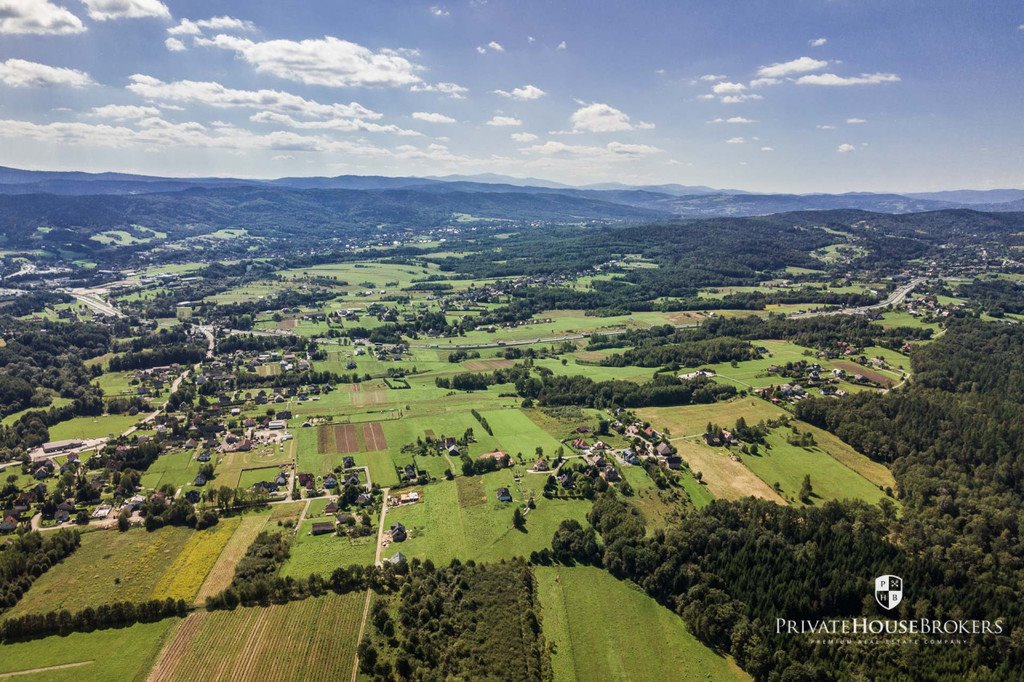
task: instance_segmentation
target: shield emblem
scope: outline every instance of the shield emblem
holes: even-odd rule
[[[888,610],[895,608],[902,600],[902,580],[899,576],[891,575],[884,575],[875,578],[875,599],[879,605]]]

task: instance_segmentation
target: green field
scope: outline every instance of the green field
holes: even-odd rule
[[[102,630],[85,633],[78,632],[65,636],[54,636],[20,643],[0,645],[0,678],[9,678],[22,682],[98,682],[144,680],[168,635],[178,623],[179,619],[166,619],[154,623],[136,624],[126,628]]]
[[[461,560],[492,561],[519,556],[528,557],[531,552],[548,547],[555,531],[562,519],[573,518],[586,525],[586,515],[592,505],[586,500],[545,499],[541,494],[546,476],[525,473],[517,486],[511,470],[507,469],[478,477],[484,494],[468,504],[465,494],[460,505],[458,486],[463,478],[435,483],[422,489],[422,501],[417,504],[388,509],[385,526],[400,520],[406,527],[410,535],[406,541],[389,545],[384,551],[385,559],[400,551],[410,558],[432,559],[436,564],[445,564],[456,557]],[[528,512],[525,532],[512,528],[512,517],[515,506],[524,504],[532,491],[537,508]],[[499,503],[496,498],[497,487],[508,487],[513,497],[513,503]]]
[[[728,428],[732,427],[741,415],[749,425],[784,415],[785,411],[764,400],[749,397],[708,404],[692,405],[677,407],[642,408],[635,411],[640,418],[650,422],[655,429],[661,431],[668,429],[673,438],[689,435],[703,434],[709,422]]]
[[[552,665],[555,681],[581,680],[743,680],[750,679],[732,660],[719,655],[699,642],[688,630],[682,618],[659,604],[633,584],[617,580],[602,569],[581,567],[535,567],[541,611],[544,637],[553,644]]]
[[[96,417],[76,417],[49,427],[49,440],[82,439],[92,439],[119,435],[137,423],[140,417],[128,415],[105,415]]]
[[[765,446],[760,446],[758,455],[740,454],[743,463],[769,486],[780,483],[783,496],[792,504],[799,504],[798,495],[804,476],[810,475],[814,493],[812,504],[832,499],[858,499],[873,503],[886,496],[883,491],[852,469],[846,466],[820,447],[799,447],[786,442],[789,429],[777,429],[767,436]]]
[[[11,617],[64,609],[74,611],[118,601],[140,602],[152,598],[155,588],[197,531],[182,527],[166,527],[153,532],[135,528],[123,533],[113,530],[99,531],[82,534],[81,545],[73,554],[38,578],[29,590],[7,614]]]
[[[289,558],[281,570],[281,575],[285,577],[303,577],[313,573],[319,573],[326,578],[336,568],[356,564],[367,566],[374,563],[376,549],[377,531],[376,519],[373,519],[373,534],[366,537],[351,539],[331,534],[312,536],[310,532],[314,520],[306,520],[299,529],[291,546]]]

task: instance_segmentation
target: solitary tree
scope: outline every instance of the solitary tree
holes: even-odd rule
[[[810,475],[806,474],[803,480],[799,494],[799,498],[803,503],[808,504],[810,503],[813,492]]]

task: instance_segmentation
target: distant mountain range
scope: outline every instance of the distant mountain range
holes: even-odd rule
[[[488,203],[483,195],[494,197],[493,205],[515,206],[526,217],[543,215],[543,219],[558,219],[558,207],[565,208],[564,220],[605,216],[612,220],[681,217],[750,216],[805,210],[856,209],[896,214],[957,208],[1002,212],[1024,210],[1024,189],[967,190],[901,194],[877,193],[817,194],[760,194],[737,190],[673,184],[634,186],[617,183],[605,183],[575,187],[538,179],[489,174],[430,177],[342,176],[330,177],[288,177],[270,180],[231,178],[172,178],[116,173],[100,173],[33,171],[0,167],[0,195],[30,195],[45,194],[81,197],[99,195],[134,195],[182,192],[188,190],[217,190],[222,197],[255,189],[296,190],[345,190],[350,199],[358,195],[351,192],[373,192],[379,200],[389,202],[445,195],[446,201],[434,201],[458,212],[460,204],[477,208]],[[387,195],[400,189],[408,192],[404,197]]]

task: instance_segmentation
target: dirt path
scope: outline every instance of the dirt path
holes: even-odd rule
[[[375,565],[382,565],[383,535],[385,527],[385,521],[387,509],[387,503],[389,492],[389,488],[382,489],[383,498],[378,530],[376,551],[375,558]],[[371,590],[367,589],[361,621],[356,641],[357,646],[362,640],[371,603]],[[359,668],[359,659],[357,654],[354,661],[351,677],[351,682],[356,682]]]
[[[94,663],[93,660],[84,661],[64,664],[37,668],[10,672],[4,673],[0,673],[0,679],[5,679],[24,675],[37,674],[66,669],[78,667]]]
[[[371,602],[372,591],[367,588],[364,604],[363,611],[356,641],[357,648],[363,638]],[[358,675],[359,665],[358,648],[357,653],[354,659],[352,672],[350,682],[356,682]]]
[[[377,538],[377,544],[375,558],[375,565],[382,565],[383,537],[387,507],[387,503],[389,492],[389,488],[382,489],[383,497],[382,505]]]
[[[308,498],[298,519],[295,526],[293,533],[297,534],[308,512],[312,502],[313,498]]]

